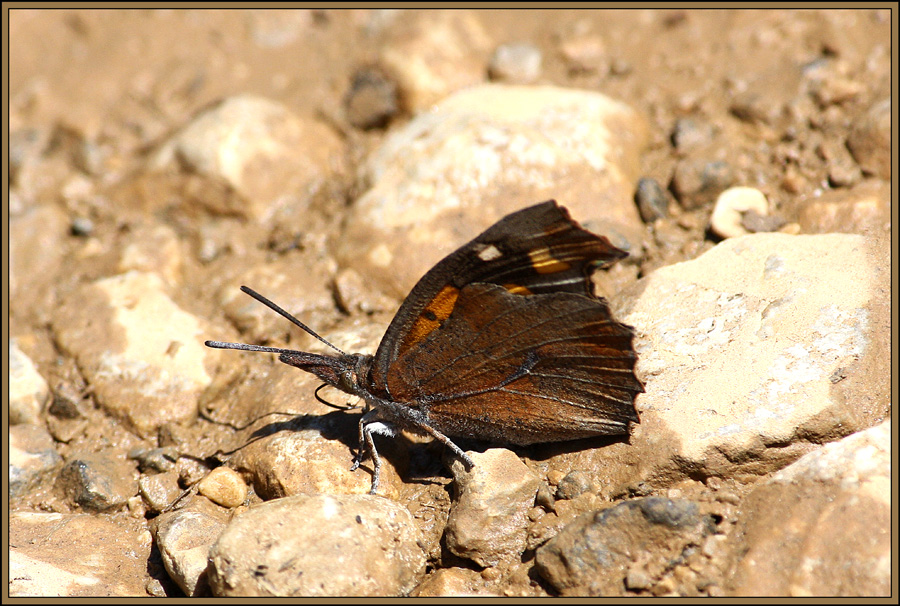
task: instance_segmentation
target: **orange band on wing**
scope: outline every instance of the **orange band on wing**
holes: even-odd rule
[[[534,249],[528,252],[532,267],[535,271],[541,274],[551,274],[565,271],[571,268],[570,264],[559,260],[553,257],[549,249],[543,246],[542,248]]]
[[[417,318],[405,338],[399,351],[401,355],[410,348],[416,345],[426,338],[431,332],[440,327],[443,322],[449,317],[453,310],[459,295],[459,289],[452,286],[447,285],[436,295]]]
[[[528,295],[533,294],[531,290],[526,287],[525,286],[513,283],[507,283],[502,285],[506,290],[512,294],[523,295]]]

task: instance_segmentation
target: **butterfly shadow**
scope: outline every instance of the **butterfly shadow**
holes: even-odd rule
[[[339,410],[319,414],[301,413],[270,413],[291,416],[284,419],[271,420],[252,429],[241,446],[226,454],[231,455],[254,443],[280,433],[314,430],[326,441],[342,443],[347,449],[347,466],[350,467],[359,447],[359,421],[363,409]],[[406,437],[402,432],[394,438],[376,435],[374,438],[379,455],[391,464],[405,483],[424,484],[445,484],[435,478],[442,477],[449,478],[449,469],[441,465],[441,453],[444,447],[438,442],[420,442]],[[371,458],[366,456],[357,472],[370,474],[374,472]],[[258,419],[248,424],[247,430],[261,420]]]
[[[615,444],[630,444],[631,435],[612,435],[608,436],[596,436],[566,441],[535,444],[523,447],[517,447],[517,453],[536,461],[544,461],[561,455],[590,450],[597,450]]]

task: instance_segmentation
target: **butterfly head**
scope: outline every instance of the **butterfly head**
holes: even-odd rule
[[[326,340],[286,311],[260,294],[243,285],[241,290],[281,315],[335,351],[339,355],[325,355],[300,351],[263,346],[215,341],[205,341],[208,347],[262,352],[279,354],[279,361],[315,375],[326,383],[347,393],[363,397],[368,393],[363,384],[367,379],[373,356],[361,354],[348,354]]]
[[[367,375],[372,360],[372,356],[361,354],[342,354],[338,356],[332,356],[296,351],[281,351],[279,357],[280,361],[315,375],[326,383],[349,394],[364,397],[368,392],[361,383]]]

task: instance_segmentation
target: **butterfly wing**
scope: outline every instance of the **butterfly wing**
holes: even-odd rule
[[[559,293],[519,296],[502,287],[481,283],[463,287],[450,316],[444,324],[396,360],[388,380],[389,391],[399,400],[423,409],[431,426],[448,435],[462,435],[518,444],[567,440],[590,436],[628,433],[628,423],[638,421],[632,400],[644,389],[632,371],[637,357],[632,348],[632,329],[614,320],[605,304],[581,294]]]
[[[508,215],[480,235],[439,262],[417,283],[405,300],[388,329],[375,355],[368,383],[385,397],[396,400],[398,396],[392,392],[389,374],[394,363],[419,345],[434,331],[440,328],[454,312],[462,289],[473,283],[495,284],[514,294],[525,296],[550,293],[575,293],[591,298],[596,305],[607,306],[604,300],[595,298],[589,275],[593,269],[625,257],[627,253],[615,247],[606,239],[585,230],[570,218],[567,210],[551,200]]]

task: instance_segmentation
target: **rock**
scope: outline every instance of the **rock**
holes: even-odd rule
[[[34,325],[47,324],[56,304],[56,277],[65,256],[65,240],[68,230],[68,217],[54,205],[43,205],[29,208],[19,216],[10,216],[9,233],[9,298],[10,314],[24,322],[30,322]]]
[[[101,406],[143,436],[152,435],[163,423],[188,421],[196,417],[198,396],[212,380],[207,368],[222,352],[203,347],[203,340],[213,334],[204,322],[177,307],[164,291],[162,280],[155,274],[130,272],[122,275],[102,279],[77,289],[66,298],[54,318],[53,330],[62,348],[76,360]]]
[[[403,596],[413,589],[425,571],[425,556],[417,543],[418,532],[408,511],[393,501],[370,495],[298,495],[253,506],[230,522],[210,552],[210,584],[216,596],[295,596],[314,597],[337,596]]]
[[[806,455],[758,485],[745,498],[735,535],[738,543],[732,551],[735,555],[735,572],[729,583],[733,595],[754,596],[831,597],[890,596],[892,591],[892,552],[891,421],[887,420],[879,425],[824,446]]]
[[[338,137],[324,125],[313,120],[299,118],[282,105],[268,99],[251,95],[240,95],[226,99],[202,112],[158,149],[147,165],[151,172],[184,169],[231,188],[240,195],[241,199],[217,201],[207,197],[204,203],[225,205],[215,210],[228,214],[239,214],[248,218],[259,219],[271,210],[271,206],[278,198],[309,190],[329,172],[329,162],[341,144]]]
[[[555,537],[536,551],[536,571],[564,595],[595,596],[624,595],[626,578],[636,585],[649,585],[649,578],[662,575],[674,567],[687,548],[700,545],[705,537],[714,530],[712,517],[702,513],[697,504],[682,500],[675,501],[659,497],[649,497],[628,501],[601,511],[584,514],[568,525]],[[642,573],[647,579],[639,579],[628,571],[636,561],[640,561],[645,569]]]
[[[58,453],[52,437],[42,426],[29,424],[21,424],[9,426],[9,479],[8,494],[11,499],[32,489],[43,481],[53,477],[61,464],[63,459]]]
[[[573,75],[585,75],[594,74],[605,70],[606,65],[610,62],[610,58],[606,43],[601,35],[594,31],[586,21],[578,21],[562,34],[559,41],[559,51],[569,73]]]
[[[371,186],[354,204],[336,254],[342,267],[353,267],[375,286],[394,297],[402,297],[432,265],[508,213],[554,197],[588,228],[609,237],[616,246],[630,248],[637,255],[643,231],[633,200],[633,183],[639,174],[638,152],[646,138],[646,125],[631,108],[597,93],[544,86],[532,87],[491,84],[459,92],[388,136],[383,145],[370,157],[365,168],[365,180]]]
[[[227,508],[233,508],[244,503],[248,494],[248,487],[239,474],[229,467],[218,467],[210,472],[198,485],[198,491],[215,503]]]
[[[818,154],[822,159],[827,167],[829,185],[834,188],[851,187],[860,181],[862,177],[861,171],[848,150],[846,144],[842,141],[824,140],[817,149]]]
[[[15,339],[9,339],[9,408],[8,417],[10,426],[23,423],[36,425],[41,422],[40,414],[49,401],[50,393],[48,385],[29,357],[22,352],[19,348]]]
[[[60,473],[59,482],[64,491],[72,501],[86,510],[95,511],[105,511],[124,506],[128,499],[138,492],[137,474],[129,462],[114,459],[114,451],[80,454],[70,457]]]
[[[396,303],[389,298],[371,290],[368,286],[367,281],[356,271],[351,267],[339,271],[334,280],[334,291],[336,302],[343,312],[349,314],[371,314],[377,311],[390,311],[396,309]]]
[[[446,544],[450,551],[457,555],[474,561],[481,566],[491,566],[518,558],[525,549],[528,513],[533,506],[540,478],[523,463],[514,452],[496,447],[482,453],[467,451],[475,464],[472,470],[466,471],[462,461],[454,460],[451,467],[457,483],[458,495],[450,513],[445,534]]]
[[[891,218],[891,188],[889,184],[869,179],[848,190],[830,191],[819,196],[801,197],[790,200],[783,210],[785,216],[798,223],[804,233],[855,233],[860,234],[881,233],[886,234],[890,232]]]
[[[178,237],[173,229],[165,225],[139,226],[128,233],[128,243],[123,246],[117,270],[122,274],[131,271],[154,273],[163,278],[167,285],[174,286],[180,284],[182,276],[183,257]]]
[[[366,461],[359,469],[352,471],[353,454],[345,442],[335,439],[340,435],[338,427],[346,428],[346,437],[357,435],[355,419],[338,413],[328,418],[314,419],[306,427],[295,425],[284,431],[252,441],[243,448],[229,461],[230,465],[248,475],[256,493],[266,500],[301,494],[368,494],[372,483],[371,460]],[[376,440],[382,463],[378,494],[393,498],[397,498],[402,482],[394,465],[395,457],[385,456],[391,452],[390,440],[385,444]]]
[[[831,73],[824,78],[815,81],[811,89],[811,94],[819,106],[824,107],[831,105],[841,104],[854,99],[862,92],[867,89],[867,86],[855,80],[845,77],[840,76],[835,73]]]
[[[759,215],[765,216],[769,214],[769,207],[767,198],[760,190],[750,187],[733,187],[719,194],[710,221],[710,227],[718,235],[723,238],[730,238],[750,233],[742,224],[743,214],[752,211]]]
[[[784,61],[769,69],[756,72],[750,81],[738,81],[733,92],[730,110],[736,118],[761,128],[764,133],[766,127],[785,128],[793,117],[788,109],[801,94],[804,75],[802,69],[793,61]]]
[[[179,456],[178,450],[172,446],[166,446],[164,447],[148,449],[138,448],[134,449],[128,453],[129,458],[137,461],[142,472],[148,471],[163,472],[167,472],[175,469]]]
[[[69,382],[58,382],[51,402],[47,410],[48,414],[45,418],[48,429],[56,441],[69,444],[75,436],[83,434],[89,423],[81,408],[85,393],[83,389]]]
[[[201,512],[193,511],[177,511],[161,514],[154,522],[154,534],[167,572],[188,597],[209,596],[208,569],[210,550],[226,526],[223,522]]]
[[[880,351],[876,319],[871,308],[881,287],[863,237],[843,235],[799,236],[759,234],[728,239],[697,259],[657,270],[634,287],[642,293],[628,311],[617,316],[637,329],[638,375],[645,379],[646,393],[637,398],[641,424],[633,430],[630,449],[614,449],[629,464],[631,481],[682,474],[697,477],[763,474],[782,467],[810,450],[809,440],[828,441],[869,426],[884,415],[889,398],[885,382],[869,371],[868,352]],[[835,389],[832,375],[838,367],[861,378],[846,395]],[[605,467],[606,483],[627,475],[609,464]],[[578,469],[593,469],[590,463],[580,462]]]
[[[380,70],[374,67],[367,67],[359,70],[354,74],[351,86],[344,99],[345,108],[348,121],[355,127],[365,130],[384,127],[399,111],[399,105],[398,92],[396,83]]]
[[[855,160],[864,173],[874,175],[885,180],[890,180],[892,173],[891,150],[891,126],[892,122],[891,99],[889,97],[875,104],[852,124],[851,131],[847,141],[847,145]]]
[[[537,80],[541,74],[542,55],[540,49],[533,45],[526,43],[512,43],[498,46],[491,57],[488,67],[488,74],[492,80],[517,84],[529,84]]]
[[[483,587],[484,583],[480,574],[472,569],[454,567],[436,569],[423,580],[412,593],[411,597],[421,598],[490,596],[495,594],[485,591]]]
[[[665,192],[656,180],[644,177],[639,180],[636,189],[635,198],[642,220],[646,223],[652,223],[657,219],[669,216],[668,205],[668,201]]]
[[[336,269],[334,262],[313,261],[301,255],[287,255],[274,262],[259,264],[243,272],[221,289],[218,298],[218,305],[233,324],[241,329],[242,338],[252,341],[273,339],[279,335],[291,336],[291,341],[305,334],[282,317],[239,290],[241,285],[248,285],[314,328],[326,318],[330,318],[334,308],[334,294],[329,286]]]
[[[715,200],[717,196],[735,181],[734,171],[728,163],[721,161],[709,161],[705,159],[687,158],[678,162],[675,168],[670,187],[673,193],[683,208],[687,210],[697,209]]]
[[[800,234],[799,226],[795,224],[787,225],[785,220],[778,216],[764,215],[757,212],[752,209],[743,213],[741,217],[741,225],[748,233],[759,233],[779,231],[793,235]]]
[[[124,519],[114,520],[93,515],[21,512],[11,512],[9,519],[9,595],[16,598],[29,597],[147,597],[145,587],[149,580],[148,565],[152,541],[149,533],[142,529],[143,521]]]
[[[484,60],[489,52],[490,38],[476,17],[464,11],[419,11],[399,16],[389,28],[385,41],[378,54],[378,62],[396,81],[406,110],[413,113],[428,109],[431,105],[458,90],[481,83],[484,78]]]
[[[178,483],[179,475],[176,470],[149,475],[141,475],[138,481],[139,491],[150,512],[155,513],[160,513],[175,502],[183,492]]]
[[[583,494],[589,492],[593,489],[592,481],[589,474],[580,470],[573,470],[561,479],[557,486],[557,494],[558,498],[568,500],[574,499]]]
[[[715,130],[711,124],[690,118],[682,118],[677,120],[673,129],[671,137],[672,143],[676,150],[683,153],[692,150],[702,148],[712,143],[715,135]]]
[[[73,217],[70,226],[70,233],[75,236],[82,237],[90,236],[95,231],[95,223],[88,217]]]

